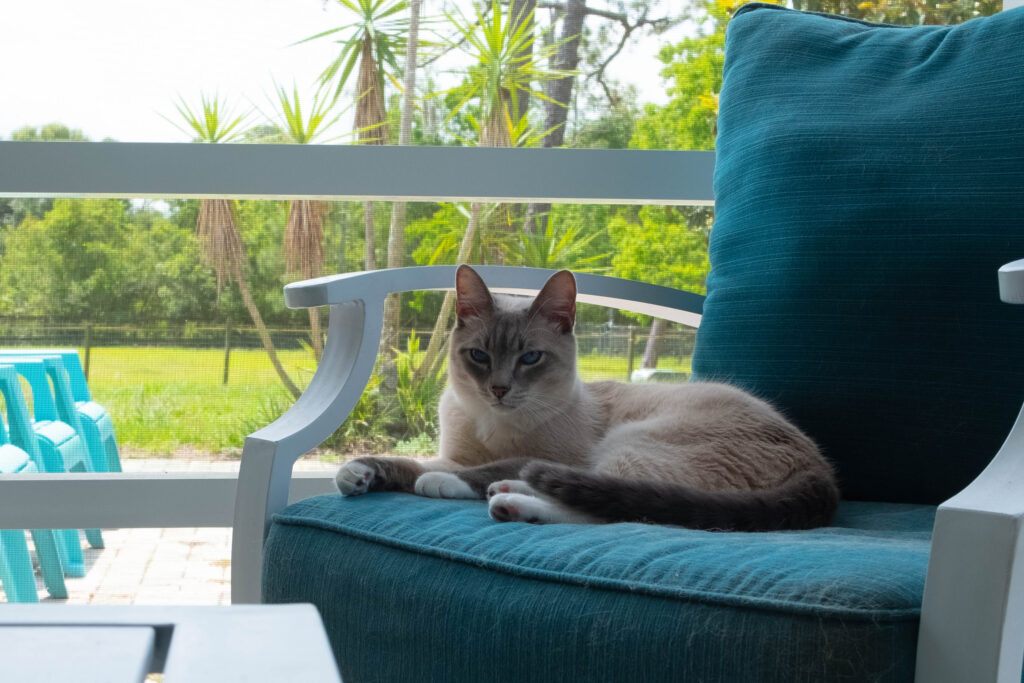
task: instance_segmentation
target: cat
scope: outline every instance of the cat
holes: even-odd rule
[[[335,482],[346,497],[374,491],[403,491],[436,498],[487,499],[490,516],[498,522],[559,523],[601,523],[629,521],[685,526],[694,529],[750,531],[812,528],[830,523],[840,496],[833,469],[812,440],[767,403],[733,386],[710,382],[635,385],[612,382],[583,383],[577,375],[574,327],[577,290],[574,275],[564,270],[552,275],[535,298],[493,295],[472,267],[460,266],[456,275],[456,323],[449,340],[449,383],[439,403],[440,431],[439,456],[423,461],[394,457],[362,457],[342,465]]]

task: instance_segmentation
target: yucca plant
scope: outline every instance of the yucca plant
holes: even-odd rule
[[[407,6],[406,0],[336,0],[354,16],[354,21],[304,39],[301,43],[332,36],[340,47],[338,54],[319,75],[320,88],[332,93],[332,99],[338,99],[353,73],[357,73],[354,130],[362,144],[384,145],[388,139],[386,103],[384,93],[386,77],[396,82],[401,70],[396,55],[405,49],[408,20],[402,15]],[[370,270],[376,268],[373,202],[366,202],[364,208],[365,248],[365,269]]]
[[[234,108],[229,106],[217,93],[212,98],[200,91],[200,106],[194,111],[180,94],[174,105],[178,113],[185,122],[185,128],[166,116],[160,115],[166,120],[187,135],[193,135],[193,142],[213,144],[238,141],[245,133],[244,126],[248,117],[247,113],[236,115]]]
[[[230,201],[225,199],[201,200],[197,222],[197,231],[204,258],[216,273],[219,291],[225,282],[235,281],[244,303],[257,330],[270,361],[287,390],[297,399],[301,392],[288,375],[277,356],[272,340],[250,291],[245,272],[247,257]],[[218,96],[209,97],[200,92],[200,104],[194,111],[180,95],[175,107],[185,122],[184,128],[172,120],[166,119],[188,135],[194,135],[193,141],[208,144],[229,142],[240,139],[244,133],[247,114],[237,114]]]
[[[575,72],[562,71],[546,67],[564,41],[548,42],[536,40],[532,11],[516,15],[513,2],[503,10],[500,0],[490,0],[490,11],[485,13],[482,6],[477,6],[473,18],[469,17],[459,9],[447,16],[456,33],[455,38],[449,41],[450,48],[462,52],[472,64],[463,71],[463,82],[457,87],[431,95],[438,96],[454,92],[459,95],[459,99],[448,115],[449,119],[461,112],[471,103],[476,103],[481,113],[481,120],[469,117],[479,135],[477,142],[480,146],[512,146],[524,137],[516,128],[526,126],[525,111],[519,111],[520,94],[548,101],[554,101],[533,85],[574,75]]]
[[[506,246],[506,262],[513,265],[549,269],[566,269],[575,270],[588,269],[592,272],[599,272],[608,268],[594,267],[604,262],[611,256],[611,252],[593,255],[587,253],[588,246],[606,231],[598,230],[585,234],[581,227],[573,225],[557,226],[551,221],[547,221],[544,230],[538,233],[522,230],[518,230],[517,239],[511,246]]]
[[[321,276],[324,262],[323,227],[327,206],[324,202],[313,200],[292,200],[290,204],[284,236],[284,249],[287,272],[304,280]],[[315,94],[305,113],[297,87],[293,85],[291,94],[275,82],[274,87],[275,114],[267,117],[279,133],[278,138],[284,142],[294,144],[309,144],[315,142],[330,130],[342,114],[334,113],[336,100],[330,100],[321,93]],[[319,309],[308,308],[313,354],[318,361],[321,357],[323,350],[322,328]]]

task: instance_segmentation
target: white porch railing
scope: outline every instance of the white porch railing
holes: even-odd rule
[[[476,201],[690,205],[713,205],[711,178],[715,156],[710,152],[325,146],[0,142],[0,197],[225,198],[311,198],[329,200]],[[115,474],[66,474],[0,475],[0,528],[56,528],[233,526],[238,478],[232,474]],[[289,501],[335,490],[330,475],[301,473],[291,479]],[[257,601],[259,565],[233,567],[236,600]],[[306,288],[289,293],[292,306],[325,303],[307,297],[330,296],[329,288]],[[649,302],[649,311],[677,317],[680,297]],[[333,306],[331,328],[342,330],[343,317],[358,314],[352,307]],[[293,459],[278,460],[276,467],[292,468]],[[610,303],[609,297],[594,293],[592,301]],[[700,317],[692,313],[687,320],[692,325]],[[260,449],[258,440],[247,449]]]

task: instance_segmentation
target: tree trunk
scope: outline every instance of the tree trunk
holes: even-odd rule
[[[320,313],[319,309],[315,307],[310,307],[308,311],[310,322],[311,344],[317,364],[321,360],[323,353],[323,337]]]
[[[545,101],[545,119],[544,130],[548,131],[542,144],[546,148],[560,147],[564,144],[565,130],[576,76],[568,76],[548,82],[547,96],[555,102]],[[576,69],[579,63],[580,36],[587,13],[586,0],[566,0],[560,40],[564,41],[559,48],[557,58],[553,68],[561,70],[571,71]],[[551,204],[529,204],[524,226],[528,232],[539,233],[544,232]]]
[[[235,262],[234,267],[234,275],[245,305],[248,310],[270,360],[281,381],[294,398],[298,399],[302,392],[292,381],[278,359],[272,340],[249,290],[247,283],[243,276],[240,262]]]
[[[436,371],[441,359],[441,352],[446,341],[450,315],[454,306],[456,296],[454,291],[447,291],[422,362],[414,375],[414,380],[418,381]],[[455,262],[460,265],[467,262],[479,223],[483,204],[477,203],[472,203],[470,218]]]
[[[531,34],[534,29],[534,14],[536,7],[536,0],[512,0],[512,16],[517,28],[524,18],[528,23]],[[531,97],[528,91],[522,90],[517,93],[515,116],[522,117],[527,115]],[[518,53],[517,58],[523,63],[527,63],[532,60],[533,44],[531,40],[524,49]]]
[[[374,204],[372,201],[366,201],[364,205],[365,246],[364,270],[376,270],[375,251],[375,237],[374,218],[373,214]]]
[[[399,332],[401,308],[401,293],[389,293],[384,302],[383,327],[379,351],[379,356],[384,362],[385,387],[392,385],[389,381],[396,370],[394,366],[395,352],[399,344]],[[387,268],[398,268],[403,267],[404,233],[407,211],[406,202],[395,202],[392,206],[391,221],[388,248]]]
[[[641,367],[645,369],[652,369],[656,368],[658,359],[658,344],[666,322],[660,318],[654,318],[652,322],[646,343],[642,361]]]
[[[285,230],[285,238],[286,272],[297,273],[302,279],[310,279],[322,275],[324,258],[323,239],[323,224],[326,211],[324,203],[313,200],[295,200],[290,202],[288,219]],[[310,308],[309,312],[312,350],[318,363],[323,352],[323,342],[320,315],[318,308]]]
[[[373,38],[368,32],[363,38],[356,92],[357,102],[354,120],[354,130],[362,144],[377,145],[387,144],[388,139],[387,116],[382,84],[378,65],[375,59]],[[364,205],[365,247],[364,270],[376,270],[373,202],[367,201]]]
[[[418,47],[418,34],[421,0],[410,0],[410,21],[408,29],[403,91],[403,100],[398,142],[400,146],[410,144],[415,95],[416,73],[416,58]],[[401,294],[392,292],[385,300],[383,330],[379,355],[388,360],[385,364],[385,385],[389,384],[395,369],[394,362],[394,350],[398,345],[401,305]],[[404,266],[404,254],[405,244],[404,233],[407,211],[406,202],[396,202],[392,204],[391,222],[389,232],[387,263],[387,268],[398,268]]]

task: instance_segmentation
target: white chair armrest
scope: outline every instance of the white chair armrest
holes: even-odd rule
[[[330,305],[353,300],[375,300],[393,292],[453,289],[457,266],[425,266],[341,274],[290,284],[285,287],[285,301],[289,308],[299,308]],[[697,327],[699,323],[704,297],[690,292],[618,278],[581,273],[575,274],[578,290],[578,301],[646,314]],[[501,266],[475,266],[477,271],[493,291],[514,294],[535,294],[554,271],[545,269]]]
[[[1020,683],[1024,656],[1024,407],[1010,433],[993,460],[973,482],[938,508],[923,602],[917,654],[916,680],[922,683],[971,681],[1001,683]],[[1009,303],[1024,303],[1024,259],[1001,267],[998,274],[1001,299]]]
[[[1004,265],[1000,267],[998,273],[1000,296],[1003,301],[1009,303],[1024,304],[1024,258]]]
[[[455,265],[393,269],[337,275],[288,285],[285,289],[286,304],[293,308],[328,305],[331,309],[326,346],[313,380],[292,407],[275,422],[249,436],[244,444],[236,497],[232,549],[232,603],[259,603],[263,546],[273,515],[286,505],[292,467],[296,459],[325,440],[348,417],[369,381],[376,359],[383,323],[383,305],[387,293],[429,289],[452,289],[455,281]],[[699,325],[704,296],[617,278],[580,274],[576,275],[579,294],[577,300],[652,315],[694,326]],[[502,293],[536,294],[554,270],[492,266],[476,268],[490,288]]]

